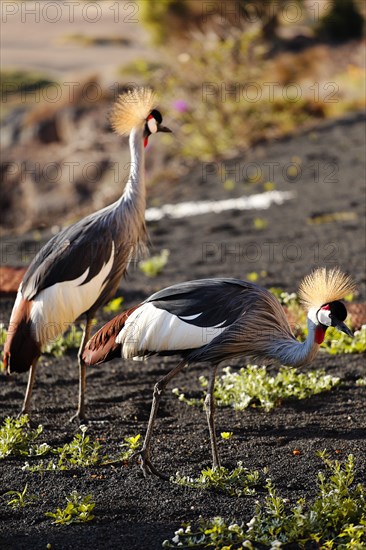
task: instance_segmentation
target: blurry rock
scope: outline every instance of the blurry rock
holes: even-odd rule
[[[23,278],[27,268],[19,267],[12,267],[0,266],[0,296],[7,296],[11,295],[16,294],[20,283]]]
[[[351,303],[346,305],[349,316],[351,320],[351,325],[354,330],[358,330],[364,325],[366,325],[366,303]]]

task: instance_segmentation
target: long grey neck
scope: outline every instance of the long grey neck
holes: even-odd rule
[[[315,339],[316,325],[309,317],[307,321],[308,327],[308,335],[306,340],[302,343],[294,339],[286,339],[276,342],[272,351],[272,356],[279,360],[282,364],[297,367],[308,363],[312,361],[316,355],[319,349],[319,344],[316,343]]]
[[[123,203],[132,201],[137,206],[141,206],[145,209],[145,177],[143,135],[143,128],[133,128],[130,134],[129,139],[130,153],[131,157],[130,164],[130,174],[122,196],[120,200]]]

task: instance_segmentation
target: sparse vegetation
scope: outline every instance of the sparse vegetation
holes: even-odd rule
[[[323,371],[312,371],[308,373],[298,373],[296,369],[282,367],[275,376],[268,373],[265,366],[253,366],[249,365],[238,372],[232,372],[231,367],[223,368],[224,374],[216,381],[215,394],[216,403],[220,407],[231,407],[237,410],[243,410],[249,407],[257,407],[262,408],[267,412],[281,405],[285,400],[296,399],[304,399],[321,392],[329,391],[339,383],[339,378],[328,375]],[[190,398],[176,388],[172,391],[182,401],[190,405],[202,405],[203,398]],[[202,376],[200,382],[202,387],[207,388],[208,380]]]
[[[342,353],[347,354],[357,354],[366,352],[366,326],[364,325],[359,330],[355,331],[353,339],[342,332],[337,331],[335,328],[331,327],[327,330],[323,344],[323,347],[328,354],[338,354]]]
[[[102,466],[120,463],[127,463],[140,446],[140,434],[133,436],[126,436],[120,446],[122,450],[116,456],[100,455],[102,447],[98,440],[94,442],[87,433],[87,426],[83,425],[80,428],[80,433],[76,434],[70,443],[65,443],[62,447],[54,448],[48,446],[48,451],[56,457],[48,460],[33,461],[31,464],[28,460],[22,469],[30,472],[63,471],[78,468],[87,468],[95,466]]]
[[[35,464],[26,463],[23,469],[33,472],[38,472],[54,470],[67,470],[75,468],[84,468],[99,464],[102,460],[99,454],[101,446],[99,442],[90,440],[90,436],[86,435],[87,427],[83,424],[80,428],[81,433],[77,433],[71,442],[65,444],[61,447],[54,449],[49,448],[50,451],[58,457],[56,461],[52,459],[47,463],[43,460]]]
[[[138,434],[135,436],[128,436],[124,438],[124,442],[120,445],[123,450],[120,459],[123,463],[124,462],[128,461],[135,452],[140,448],[141,444],[141,436],[142,435]]]
[[[177,98],[167,116],[172,116],[180,126],[180,139],[176,143],[170,136],[165,136],[174,155],[189,162],[210,162],[240,154],[240,150],[263,139],[272,139],[288,134],[317,120],[339,116],[354,111],[363,109],[364,84],[365,70],[351,65],[332,76],[333,87],[323,80],[320,72],[317,76],[319,89],[309,87],[306,74],[301,73],[302,62],[294,55],[289,70],[287,58],[278,60],[269,55],[270,45],[263,40],[261,32],[252,25],[243,32],[233,28],[225,37],[215,32],[200,36],[198,32],[185,45],[183,53],[172,48],[168,56],[164,55],[161,66],[151,66],[143,60],[134,61],[129,67],[123,67],[123,74],[137,75],[153,85],[162,92],[162,100],[169,104],[172,97]],[[316,73],[319,69],[315,62],[317,55],[315,50],[312,55],[304,53],[304,64],[307,68],[305,72]],[[298,167],[289,167],[288,178],[298,177]],[[277,83],[272,92],[268,88],[268,81]],[[164,80],[164,91],[160,88]],[[201,49],[204,38],[205,48]]]
[[[260,481],[260,473],[257,471],[250,471],[242,465],[242,462],[238,462],[236,467],[231,471],[224,467],[214,468],[208,468],[202,471],[198,478],[194,478],[187,476],[181,476],[178,471],[175,477],[171,477],[171,481],[179,485],[205,490],[211,490],[221,492],[229,495],[238,497],[242,496],[255,494],[255,489],[258,485]]]
[[[103,464],[109,464],[124,463],[124,464],[128,463],[131,458],[141,446],[141,435],[137,434],[136,436],[127,436],[124,438],[124,442],[120,444],[121,449],[121,453],[114,457],[105,457]]]
[[[28,505],[33,503],[37,500],[36,496],[27,493],[28,484],[27,483],[22,491],[16,491],[14,490],[6,492],[4,496],[14,496],[11,500],[7,502],[7,505],[12,507],[13,509],[22,508]]]
[[[52,518],[54,524],[68,525],[75,523],[85,523],[93,520],[94,516],[92,513],[95,507],[95,503],[91,494],[84,496],[80,495],[74,489],[68,497],[66,497],[67,504],[65,508],[57,508],[55,512],[46,512],[45,516]]]
[[[30,428],[29,419],[27,415],[23,415],[18,419],[7,417],[0,429],[0,459],[13,455],[40,456],[49,452],[50,448],[47,444],[44,443],[40,445],[35,444],[35,442],[41,434],[44,428],[40,425],[35,429]]]
[[[147,259],[139,262],[139,268],[146,276],[151,278],[155,277],[161,273],[167,264],[170,253],[170,251],[164,248],[158,255],[154,255]]]
[[[103,311],[106,313],[118,313],[120,310],[124,299],[123,296],[112,299],[105,307],[104,305]]]
[[[327,473],[319,472],[317,477],[318,495],[314,502],[310,503],[303,498],[292,504],[286,499],[279,496],[273,482],[268,478],[266,485],[267,494],[263,502],[258,502],[254,515],[247,524],[227,521],[220,516],[209,520],[203,519],[195,530],[189,522],[177,530],[171,541],[164,541],[163,547],[207,548],[239,550],[261,548],[281,548],[289,544],[296,544],[300,548],[314,547],[341,550],[354,548],[359,549],[364,548],[366,543],[366,490],[364,485],[354,483],[355,475],[354,458],[351,454],[343,464],[329,459],[325,451],[319,454],[327,469]]]
[[[82,337],[83,332],[82,328],[78,328],[74,323],[65,333],[57,337],[50,343],[46,347],[44,351],[56,357],[60,357],[65,354],[66,350],[79,349]]]

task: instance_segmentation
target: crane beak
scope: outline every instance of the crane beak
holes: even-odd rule
[[[164,126],[159,125],[157,131],[157,132],[172,133],[172,132],[173,131],[168,128]]]
[[[346,324],[341,321],[335,320],[334,319],[332,325],[338,330],[346,334],[350,337],[353,338],[353,333]]]

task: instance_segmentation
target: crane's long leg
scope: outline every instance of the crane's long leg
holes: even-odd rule
[[[92,317],[87,316],[86,324],[84,329],[82,338],[78,353],[79,377],[79,387],[78,404],[78,408],[76,414],[69,420],[85,420],[85,402],[86,380],[86,365],[82,358],[83,353],[85,346],[89,339],[92,325]]]
[[[150,415],[147,429],[142,449],[135,454],[141,456],[141,468],[145,476],[149,473],[157,476],[165,480],[170,478],[156,469],[151,462],[150,457],[150,448],[152,435],[160,400],[163,392],[168,383],[187,365],[186,361],[182,361],[154,385],[153,397]]]
[[[30,368],[25,396],[22,408],[20,413],[19,416],[29,413],[30,409],[30,403],[35,379],[37,363],[38,363],[38,356],[33,362]]]
[[[215,408],[214,394],[214,390],[216,374],[217,366],[214,366],[211,371],[209,381],[207,392],[204,404],[206,412],[211,444],[212,455],[213,459],[213,467],[216,468],[220,467],[220,461],[218,453],[217,442],[215,428],[214,414]]]

